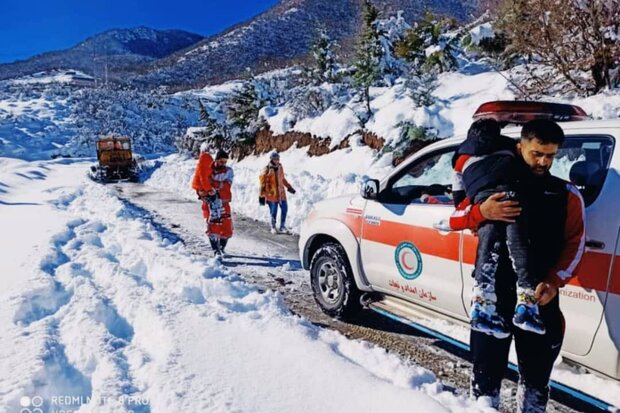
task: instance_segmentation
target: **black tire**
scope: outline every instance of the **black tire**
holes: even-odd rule
[[[331,317],[342,320],[352,319],[362,308],[360,301],[361,292],[356,285],[346,253],[343,247],[339,243],[330,242],[322,245],[313,255],[310,266],[310,272],[311,284],[315,300],[323,312]]]

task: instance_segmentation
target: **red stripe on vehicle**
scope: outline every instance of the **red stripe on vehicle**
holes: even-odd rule
[[[448,234],[442,234],[432,228],[410,225],[397,222],[382,220],[379,225],[363,225],[363,239],[395,247],[403,241],[409,241],[416,245],[421,253],[455,261],[459,261],[459,232],[452,232]],[[609,269],[611,264],[612,254],[587,251],[583,256],[575,277],[570,280],[569,284],[599,291],[607,291]],[[472,265],[475,263],[476,251],[478,242],[476,236],[465,234],[463,240],[463,263]],[[362,233],[362,217],[343,214],[338,218],[359,238]],[[609,288],[609,293],[620,294],[620,263],[615,263]]]
[[[395,222],[382,220],[380,225],[363,225],[363,239],[394,247],[404,241],[410,241],[424,254],[455,261],[459,261],[459,232],[452,232],[445,235],[432,228],[422,227]],[[598,252],[587,251],[583,256],[575,277],[570,280],[569,284],[588,289],[593,289],[599,291],[607,291],[609,268],[611,264],[612,255]],[[472,235],[463,235],[463,264],[474,265],[476,259],[476,249],[478,245],[478,239]],[[359,239],[362,232],[362,217],[342,214],[338,217],[351,231]],[[615,262],[608,292],[615,294],[620,294],[620,262]]]
[[[460,234],[457,232],[453,232],[443,235],[433,228],[429,228],[409,225],[396,222],[382,220],[380,225],[364,225],[363,230],[363,239],[392,246],[396,246],[404,241],[409,241],[416,245],[421,253],[457,261],[459,260],[459,242]]]
[[[607,291],[609,269],[611,264],[612,254],[603,253],[591,251],[586,251],[582,258],[575,275],[568,284],[582,287],[586,289],[594,289],[598,291]],[[472,235],[464,235],[464,245],[463,262],[474,266],[478,241],[476,237]],[[620,294],[620,263],[615,263],[612,275],[612,282],[610,286],[609,292],[616,294]]]

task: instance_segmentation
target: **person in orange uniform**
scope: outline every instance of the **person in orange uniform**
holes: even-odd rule
[[[217,153],[211,169],[211,184],[216,196],[221,202],[221,211],[217,219],[213,220],[209,220],[210,209],[203,204],[203,210],[208,227],[207,232],[211,246],[218,258],[222,258],[224,254],[228,241],[233,236],[233,231],[232,212],[231,207],[232,193],[231,189],[234,176],[232,168],[226,165],[229,157],[227,152],[220,149]]]
[[[221,251],[219,239],[210,233],[210,219],[212,215],[210,210],[210,206],[216,198],[217,194],[213,184],[213,173],[214,161],[209,152],[209,146],[205,141],[200,147],[200,152],[198,161],[192,183],[192,187],[196,192],[198,199],[202,201],[201,207],[203,216],[207,224],[207,229],[206,233],[212,247],[217,257],[221,256]],[[219,218],[219,213],[216,214]]]
[[[267,204],[269,206],[271,218],[271,233],[290,233],[286,226],[286,219],[288,208],[286,191],[295,195],[295,190],[285,178],[283,167],[280,163],[280,155],[276,152],[270,153],[270,162],[263,170],[259,178],[260,191],[259,192],[259,204],[263,205]],[[276,227],[278,206],[280,209],[280,224],[279,228]]]

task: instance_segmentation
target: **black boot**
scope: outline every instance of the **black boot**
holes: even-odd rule
[[[226,238],[222,238],[219,240],[219,244],[221,252],[224,253],[227,245],[228,239]]]
[[[212,249],[213,249],[215,257],[221,257],[222,253],[222,250],[220,245],[220,241],[218,238],[212,237],[210,235],[209,240],[210,244]]]

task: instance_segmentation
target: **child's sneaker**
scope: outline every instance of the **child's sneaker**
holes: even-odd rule
[[[508,337],[510,334],[505,321],[496,311],[495,303],[478,297],[476,297],[471,309],[470,314],[471,319],[470,322],[472,330],[488,334],[500,339]]]
[[[534,293],[533,289],[524,289],[518,288],[517,293],[517,302],[513,319],[513,324],[520,329],[538,334],[545,334],[546,330],[543,322],[540,317],[538,305]]]
[[[290,228],[289,230],[287,227],[283,226],[281,226],[278,231],[279,232],[285,234],[291,234]]]
[[[270,229],[271,234],[277,234],[278,232],[276,228],[275,227],[271,227],[271,231]]]

